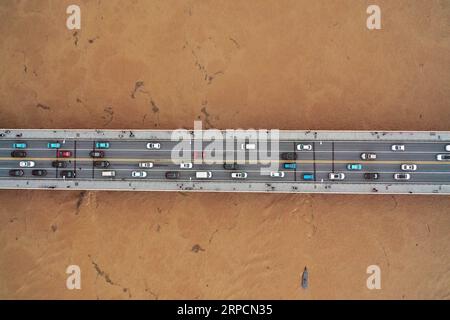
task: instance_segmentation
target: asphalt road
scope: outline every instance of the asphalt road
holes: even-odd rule
[[[260,170],[264,165],[258,164],[258,150],[243,151],[236,145],[237,151],[216,150],[216,155],[227,155],[231,158],[246,158],[245,163],[238,163],[238,170],[224,170],[222,160],[215,164],[194,164],[193,169],[180,169],[179,165],[172,162],[171,157],[172,149],[178,142],[166,140],[153,142],[161,142],[161,150],[150,150],[146,148],[147,141],[110,140],[110,149],[102,149],[105,153],[105,159],[95,159],[110,161],[110,166],[106,169],[94,167],[89,153],[95,149],[95,141],[79,140],[60,140],[61,149],[47,149],[48,140],[18,140],[0,140],[0,179],[62,179],[60,175],[62,170],[71,170],[76,172],[76,179],[127,180],[137,180],[148,179],[166,181],[165,175],[167,171],[180,171],[179,181],[196,181],[196,171],[211,171],[212,179],[201,179],[201,181],[229,181],[288,182],[315,183],[330,182],[327,175],[331,172],[343,172],[346,176],[344,181],[336,181],[332,183],[410,183],[414,184],[429,183],[450,184],[450,161],[437,161],[435,155],[445,153],[445,142],[359,141],[280,141],[279,152],[297,152],[297,161],[279,160],[279,170],[285,173],[284,178],[276,178],[261,174]],[[400,167],[404,163],[417,165],[417,171],[410,172],[412,178],[408,181],[395,181],[393,174],[403,172]],[[12,143],[27,142],[27,158],[11,158]],[[35,168],[21,168],[26,173],[21,177],[9,177],[9,170],[18,169],[21,160],[31,160],[36,162]],[[72,151],[71,158],[59,159],[67,162],[68,167],[64,169],[53,168],[50,163],[57,159],[59,150]],[[155,167],[143,170],[148,173],[146,178],[131,178],[132,171],[140,171],[139,162],[153,162]],[[194,158],[201,159],[208,142],[204,142],[203,147],[188,154],[187,162],[194,162]],[[373,161],[361,161],[360,154],[364,152],[377,153],[377,159]],[[298,143],[313,144],[313,151],[295,151]],[[231,172],[247,172],[248,176],[245,180],[231,179]],[[45,177],[32,177],[31,170],[42,169],[48,171]],[[345,167],[350,163],[362,164],[362,171],[350,171]],[[297,170],[281,169],[284,162],[297,162]],[[367,172],[379,174],[379,180],[365,180],[363,175]],[[391,144],[405,144],[405,151],[391,151]],[[304,173],[314,173],[315,181],[303,181],[302,177]],[[115,178],[101,177],[104,170],[116,172]],[[272,161],[276,161],[280,158],[278,153]],[[206,153],[204,160],[209,159]]]

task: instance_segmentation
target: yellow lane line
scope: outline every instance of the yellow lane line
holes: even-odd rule
[[[335,160],[334,163],[341,163],[345,164],[350,163],[373,164],[433,164],[450,165],[450,162],[436,161],[425,161],[403,160],[391,160],[381,161],[379,160],[373,161],[343,160]],[[137,159],[115,158],[99,158],[95,159],[91,158],[57,158],[61,161],[85,161],[89,162],[94,161],[100,161],[104,160],[117,162],[141,162],[145,161],[150,162],[173,163],[171,159],[155,159],[143,158]],[[237,161],[238,164],[261,164],[273,162],[291,163],[306,164],[310,164],[315,162],[317,164],[330,164],[334,162],[331,160],[298,160],[294,161],[284,160],[267,160],[255,161],[251,160],[253,161],[241,162]],[[0,157],[0,161],[29,161],[27,160],[36,161],[53,161],[58,160],[55,158],[22,158],[4,157]]]

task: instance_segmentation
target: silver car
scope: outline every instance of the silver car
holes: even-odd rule
[[[376,160],[377,156],[375,153],[361,153],[360,157],[361,157],[362,160]]]
[[[154,166],[153,162],[140,162],[139,165],[140,168],[152,168]]]
[[[402,164],[401,166],[401,170],[406,171],[416,171],[417,169],[417,165],[413,164]]]
[[[183,169],[191,169],[193,166],[193,164],[191,163],[180,163],[180,168]]]
[[[246,172],[234,172],[232,173],[231,174],[231,178],[236,179],[246,179],[248,175]]]
[[[21,167],[30,168],[35,166],[35,162],[33,161],[20,161],[19,163],[19,167]]]
[[[391,148],[392,151],[405,151],[405,145],[392,145]]]
[[[278,171],[280,172],[270,172],[270,177],[276,177],[283,178],[285,175],[286,174],[282,171]]]
[[[344,180],[345,178],[345,174],[343,173],[329,173],[328,177],[330,181],[331,180]]]
[[[148,149],[159,149],[161,148],[161,144],[156,142],[149,142],[149,144],[148,142],[146,146],[147,148]]]
[[[395,180],[410,180],[411,176],[409,173],[395,173],[397,174],[393,174],[395,175],[393,176]]]
[[[300,151],[311,151],[312,149],[312,145],[310,144],[298,144],[297,146],[297,150]]]
[[[132,171],[131,176],[135,178],[143,178],[147,177],[147,172],[143,171]]]

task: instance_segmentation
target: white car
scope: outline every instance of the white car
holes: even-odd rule
[[[208,171],[200,171],[196,172],[196,178],[199,179],[207,179],[212,178],[212,172]]]
[[[445,149],[446,151],[450,151],[450,144],[448,145],[446,145]]]
[[[180,163],[180,168],[183,169],[191,169],[193,166],[193,164],[191,163]]]
[[[345,178],[345,174],[343,173],[329,173],[328,178],[331,180],[344,180]]]
[[[244,149],[247,150],[255,150],[256,148],[256,144],[251,143],[247,143],[245,144],[241,144],[241,149],[244,150]]]
[[[149,144],[148,142],[146,146],[147,148],[148,149],[159,149],[161,148],[161,144],[156,142],[149,142]]]
[[[152,168],[154,166],[153,162],[140,162],[139,165],[140,168]]]
[[[19,167],[23,167],[28,168],[33,167],[35,166],[35,162],[33,161],[20,161],[19,163]]]
[[[147,172],[143,171],[132,171],[131,176],[135,178],[145,178],[147,176]]]
[[[231,174],[231,178],[236,179],[246,179],[248,175],[246,172],[234,172],[232,173]]]
[[[436,157],[437,160],[440,161],[450,161],[450,154],[438,154]]]
[[[392,151],[405,151],[405,145],[392,145],[391,148]]]
[[[378,156],[374,153],[361,153],[361,155],[360,156],[362,160],[375,160],[377,157]]]
[[[285,175],[286,174],[282,171],[278,171],[280,172],[270,172],[270,177],[276,177],[283,178]]]
[[[411,176],[409,173],[395,173],[397,174],[393,174],[395,175],[393,176],[395,180],[410,180]]]
[[[406,171],[416,171],[417,169],[417,165],[413,164],[402,164],[401,166],[401,170]]]
[[[296,148],[297,148],[298,151],[311,151],[312,149],[312,145],[310,144],[298,144]]]

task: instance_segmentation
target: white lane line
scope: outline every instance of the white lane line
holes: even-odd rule
[[[207,171],[221,173],[243,172],[252,173],[260,173],[260,170],[251,170],[239,169],[235,170],[201,169],[181,169],[178,167],[168,167],[164,169],[150,168],[141,168],[137,167],[131,168],[116,168],[112,167],[104,168],[99,168],[95,167],[94,170],[98,172],[105,171],[145,171],[149,173],[154,172],[158,172],[177,171],[181,173],[185,172],[188,173],[203,172]],[[412,175],[419,174],[450,174],[450,171],[382,171],[374,169],[374,170],[349,171],[347,170],[335,170],[335,172],[343,172],[352,175],[368,173],[390,174],[401,173],[408,173]],[[18,167],[11,167],[7,168],[3,167],[0,170],[45,170],[49,171],[57,169],[52,167],[34,167],[30,168]],[[92,167],[76,167],[77,171],[87,172],[92,170]],[[328,173],[333,172],[330,170],[317,170],[316,173]],[[59,168],[59,170],[74,171],[73,167],[67,167],[65,168]],[[286,174],[294,174],[294,171],[279,170],[278,172],[283,172]],[[314,170],[300,170],[299,173],[310,173]],[[273,178],[276,179],[283,179],[281,178]],[[262,176],[268,176],[266,175],[261,175]]]
[[[58,182],[71,181],[91,181],[114,182],[138,182],[136,181],[145,182],[184,182],[205,183],[226,182],[235,184],[236,183],[269,183],[276,182],[273,180],[253,180],[255,181],[248,180],[230,179],[226,180],[222,179],[197,179],[193,180],[171,179],[154,179],[144,178],[140,179],[120,178],[103,179],[97,178],[94,179],[90,178],[81,178],[69,179],[57,178],[59,179],[42,177],[38,178],[26,177],[19,177],[15,178],[7,177],[0,177],[0,180],[26,181],[29,180],[45,180]],[[282,181],[280,180],[276,183],[293,184],[291,185],[302,184],[331,184],[335,185],[344,184],[373,185],[390,185],[394,184],[413,185],[431,184],[434,185],[448,185],[447,181],[415,181],[411,180],[407,181],[382,181],[366,180],[356,180],[350,181],[350,180],[338,182],[328,180],[323,182],[313,181],[306,181],[302,180],[296,181]],[[41,189],[49,189],[46,187],[42,187]],[[132,187],[127,188],[132,190]],[[26,187],[21,189],[27,189]]]
[[[362,150],[335,150],[334,153],[363,153],[390,154],[394,155],[417,154],[435,154],[448,153],[445,149],[444,150],[430,151],[407,151],[397,152],[386,150],[388,151],[378,151],[376,150],[372,151]],[[121,152],[136,152],[153,153],[168,152],[172,152],[173,149],[163,149],[153,150],[142,148],[144,149],[116,149],[113,148],[109,149],[100,149],[106,153]],[[247,153],[258,153],[258,150],[247,151],[238,149],[230,150],[224,150],[215,150],[216,153],[232,153],[236,152]],[[23,150],[28,152],[35,151],[47,151],[52,152],[51,149],[29,148]],[[312,154],[312,151],[296,151],[297,154],[301,155],[305,155]],[[315,153],[332,153],[332,150],[316,150]],[[77,148],[77,152],[81,151],[85,151],[89,152],[93,150],[92,148],[89,149]],[[58,149],[61,151],[72,151],[70,147]],[[6,150],[11,152],[16,149],[8,148],[0,148],[0,150]],[[191,152],[201,152],[205,150],[191,150]],[[291,151],[279,151],[280,154],[287,152],[293,152]]]

